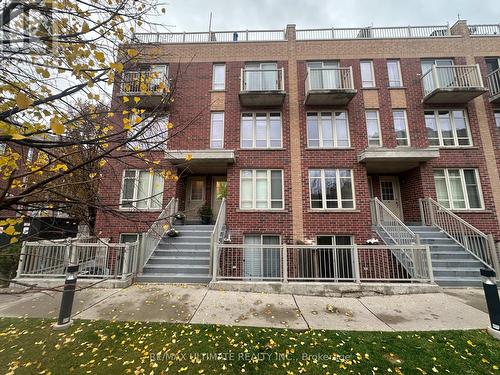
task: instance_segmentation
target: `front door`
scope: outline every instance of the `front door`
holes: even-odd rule
[[[215,221],[219,212],[223,196],[225,196],[227,185],[226,176],[219,176],[213,177],[212,194],[212,203],[213,217]]]
[[[380,176],[380,199],[384,205],[386,205],[399,219],[403,220],[402,208],[401,203],[401,197],[399,184],[399,180],[398,176]]]
[[[190,177],[187,179],[186,202],[186,207],[185,212],[187,220],[199,220],[199,216],[198,211],[201,206],[205,203],[205,176],[197,176],[195,177]]]

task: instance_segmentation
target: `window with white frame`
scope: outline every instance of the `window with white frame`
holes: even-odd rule
[[[279,279],[281,276],[281,252],[280,248],[275,246],[280,245],[281,239],[279,235],[264,235],[257,234],[253,235],[245,235],[243,241],[245,245],[244,252],[244,275],[245,279]]]
[[[309,81],[310,89],[314,90],[331,89],[336,89],[342,87],[342,79],[339,68],[339,61],[316,61],[314,62],[307,62],[309,76],[308,77]]]
[[[240,209],[284,209],[283,196],[283,170],[248,169],[240,171]]]
[[[218,149],[223,148],[224,142],[224,112],[211,112],[211,123],[210,144],[211,149]]]
[[[399,146],[410,146],[408,127],[406,112],[405,110],[393,110],[393,119],[394,127],[396,138],[396,144]]]
[[[362,83],[362,87],[365,88],[370,88],[375,87],[375,82],[373,66],[373,62],[370,60],[362,60],[364,61],[360,61],[360,66]]]
[[[365,113],[368,141],[368,146],[381,146],[382,144],[381,133],[380,129],[379,114],[378,110],[366,110]]]
[[[123,175],[122,188],[121,193],[120,208],[125,209],[133,209],[154,210],[162,208],[164,179],[158,173],[154,173],[148,170],[124,170]]]
[[[140,234],[136,233],[121,233],[119,239],[119,243],[134,243],[138,241],[140,241]]]
[[[448,208],[453,209],[483,209],[483,203],[478,170],[465,168],[449,168],[447,169],[434,169],[434,176],[437,199],[439,203]]]
[[[308,147],[313,148],[336,148],[349,147],[349,131],[347,115],[346,111],[340,111],[336,112],[307,112],[307,137]]]
[[[168,132],[169,114],[158,114],[144,113],[140,114],[136,113],[130,113],[129,118],[129,124],[132,128],[127,136],[131,140],[128,142],[128,146],[133,149],[140,150],[160,150],[166,148],[166,141],[168,138]]]
[[[225,74],[226,68],[225,64],[221,63],[217,63],[213,65],[212,90],[224,90],[225,88]]]
[[[401,72],[400,65],[400,61],[398,60],[387,60],[388,77],[389,81],[389,86],[392,87],[399,87],[403,86]]]
[[[485,60],[487,68],[487,73],[489,74],[499,69],[500,67],[500,58],[498,57],[493,57],[489,58],[485,58]]]
[[[466,112],[465,110],[435,110],[433,111],[425,111],[425,121],[429,143],[432,146],[471,146],[472,144]]]
[[[282,130],[281,113],[277,112],[266,113],[242,113],[241,122],[241,148],[282,148]]]
[[[500,111],[495,111],[494,115],[496,124],[497,131],[500,133]]]
[[[5,142],[0,142],[0,154],[4,154],[6,150],[7,146]]]
[[[354,194],[353,175],[352,170],[346,169],[310,169],[309,175],[310,205],[311,209],[352,209],[355,207]]]

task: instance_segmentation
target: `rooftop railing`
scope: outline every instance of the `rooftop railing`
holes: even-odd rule
[[[500,36],[500,23],[498,24],[486,24],[470,25],[468,26],[469,30],[469,34],[472,36],[489,36],[487,35],[496,36]]]

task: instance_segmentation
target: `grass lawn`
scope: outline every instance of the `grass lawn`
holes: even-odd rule
[[[282,329],[273,329],[155,323],[96,321],[77,320],[71,328],[65,331],[52,331],[50,320],[0,318],[0,374],[65,374],[69,373],[112,374],[136,373],[141,374],[222,374],[226,373],[263,374],[429,374],[500,374],[500,342],[494,340],[484,331],[403,332],[398,333],[322,331],[317,330],[297,331]]]

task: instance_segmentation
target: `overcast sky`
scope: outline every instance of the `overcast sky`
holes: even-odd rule
[[[500,0],[346,0],[342,1],[336,0],[249,0],[167,0],[167,13],[159,19],[161,23],[168,26],[168,30],[173,32],[192,31],[207,31],[208,27],[210,10],[213,14],[212,30],[281,29],[289,23],[295,23],[298,28],[312,28],[380,26],[423,25],[454,23],[457,19],[457,15],[471,23],[500,23]]]

